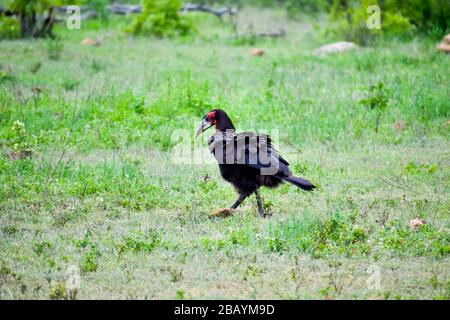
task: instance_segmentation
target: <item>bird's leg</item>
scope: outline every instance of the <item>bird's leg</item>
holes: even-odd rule
[[[264,218],[270,215],[266,213],[265,213],[262,202],[261,197],[259,191],[259,189],[256,189],[255,194],[258,206],[259,215],[263,218]]]
[[[239,197],[231,207],[231,209],[235,209],[245,200],[247,196],[242,194],[240,194]]]

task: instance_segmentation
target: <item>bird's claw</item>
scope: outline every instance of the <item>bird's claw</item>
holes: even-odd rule
[[[272,214],[270,213],[263,212],[259,212],[260,217],[263,218],[268,218],[272,216]]]

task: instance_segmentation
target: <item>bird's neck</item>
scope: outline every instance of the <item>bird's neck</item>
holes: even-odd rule
[[[216,131],[225,132],[235,132],[235,128],[233,124],[229,118],[227,118],[223,120],[222,119],[221,123],[216,126]]]
[[[229,127],[231,128],[222,129],[224,128],[216,128],[216,132],[223,133],[233,133],[235,132],[235,128],[233,127]]]

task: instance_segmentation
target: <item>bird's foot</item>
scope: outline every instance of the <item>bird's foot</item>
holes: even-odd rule
[[[260,211],[259,214],[261,218],[268,218],[272,216],[272,213],[267,213],[263,211]]]

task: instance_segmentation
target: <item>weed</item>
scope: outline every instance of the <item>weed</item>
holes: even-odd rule
[[[99,264],[98,259],[101,255],[100,251],[95,247],[91,247],[90,250],[85,253],[82,258],[81,263],[81,271],[84,272],[94,272],[98,270]]]
[[[389,99],[388,100],[389,92],[385,86],[384,82],[379,81],[374,85],[369,86],[368,91],[368,96],[360,101],[360,104],[366,106],[370,110],[372,110],[376,112],[375,132],[378,132],[379,128],[380,121],[382,113],[384,112],[388,105]]]
[[[161,244],[160,234],[155,230],[149,230],[145,235],[141,232],[139,232],[135,235],[131,235],[126,237],[122,243],[117,246],[119,254],[123,253],[127,251],[131,251],[135,253],[142,252],[150,252],[154,250],[157,246]]]
[[[60,60],[64,46],[62,41],[60,39],[56,38],[54,39],[49,40],[46,42],[48,58],[51,60]]]
[[[49,299],[56,300],[67,300],[68,298],[67,289],[65,283],[66,282],[58,281],[54,281],[56,282],[52,282],[51,285],[49,295]]]
[[[37,255],[41,255],[48,249],[49,249],[53,248],[53,244],[51,242],[47,241],[43,241],[43,242],[36,243],[34,246],[34,251]]]
[[[410,162],[406,164],[404,168],[404,172],[407,174],[411,174],[413,175],[425,173],[427,174],[431,174],[435,173],[438,168],[439,167],[435,164],[429,164],[425,163],[423,164],[412,162]]]
[[[450,237],[448,233],[436,229],[429,224],[420,226],[418,230],[414,231],[409,228],[404,227],[397,221],[393,221],[390,225],[381,230],[380,236],[385,248],[390,249],[392,253],[399,254],[410,254],[414,256],[431,256],[435,258],[440,258],[448,256],[450,253]]]
[[[27,131],[26,127],[24,123],[18,120],[16,120],[13,124],[12,128],[12,132],[11,139],[9,144],[12,145],[13,149],[18,152],[30,150],[31,146],[32,148],[33,143],[30,136]]]
[[[323,222],[311,217],[299,219],[292,217],[289,222],[273,226],[270,233],[272,235],[268,239],[268,244],[271,251],[280,252],[295,248],[303,252],[311,253],[313,256],[318,257],[334,254],[355,255],[361,254],[365,255],[370,253],[371,249],[370,245],[367,241],[367,235],[365,230],[361,226],[353,225],[344,217],[340,214],[333,214]]]
[[[176,299],[180,300],[184,300],[185,298],[185,291],[180,289],[176,291],[176,296],[175,294]]]

